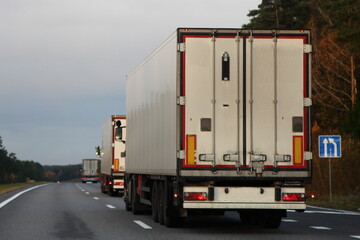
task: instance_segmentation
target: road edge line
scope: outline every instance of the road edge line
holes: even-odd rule
[[[9,203],[14,200],[21,195],[27,192],[35,189],[41,187],[48,185],[50,184],[48,183],[49,184],[44,184],[36,186],[30,188],[20,192],[11,197],[4,201],[0,203],[0,209]]]

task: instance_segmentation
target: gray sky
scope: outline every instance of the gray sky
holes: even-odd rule
[[[16,153],[18,159],[37,161],[44,165],[54,165],[79,164],[82,158],[95,158],[95,146],[101,143],[101,125],[111,114],[125,114],[125,76],[135,68],[138,64],[179,27],[231,27],[238,28],[249,21],[247,15],[250,9],[256,9],[261,0],[186,0],[179,1],[166,0],[0,0],[0,135],[7,150]]]

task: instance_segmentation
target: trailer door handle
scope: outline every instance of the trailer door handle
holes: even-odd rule
[[[230,57],[228,53],[229,52],[224,52],[224,53],[222,57],[222,80],[225,81],[229,81],[230,79]]]

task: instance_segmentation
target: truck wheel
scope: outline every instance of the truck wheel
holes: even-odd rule
[[[281,216],[269,216],[268,218],[267,216],[265,223],[264,221],[263,227],[267,228],[271,228],[275,229],[279,228],[279,227],[281,224],[281,218],[282,220]]]
[[[279,228],[279,227],[281,223],[281,219],[286,216],[286,212],[283,210],[271,210],[273,211],[268,211],[264,212],[261,214],[263,217],[258,219],[262,219],[260,220],[260,224],[262,227],[269,228]]]
[[[152,212],[152,217],[154,221],[155,222],[159,222],[158,213],[158,195],[159,197],[158,190],[158,181],[154,181],[152,189],[152,196],[151,200]]]
[[[139,197],[136,193],[136,181],[133,179],[131,182],[131,204],[132,212],[134,215],[138,215],[141,214],[141,210],[139,205],[140,205]]]
[[[101,192],[103,193],[107,193],[107,192],[103,183],[101,183]]]
[[[126,196],[124,200],[125,202],[125,207],[126,211],[131,211],[132,210],[131,205]]]
[[[158,220],[161,225],[164,225],[164,204],[165,200],[164,189],[164,184],[163,182],[159,182],[158,191],[158,204],[157,206]]]
[[[164,217],[164,225],[169,228],[178,227],[182,225],[185,219],[181,217],[176,216],[176,213],[174,207],[172,207],[171,202],[172,191],[169,188],[169,186],[164,188],[164,195],[163,193],[164,199],[164,205],[163,203],[164,211],[163,209]]]
[[[249,226],[255,225],[255,221],[256,219],[255,215],[253,211],[241,211],[240,213],[239,211],[240,219],[241,221],[244,225]]]
[[[110,186],[108,186],[108,195],[111,196],[116,196],[117,194],[117,192],[113,190],[114,189]]]

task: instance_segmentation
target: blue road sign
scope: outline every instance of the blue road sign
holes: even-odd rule
[[[318,137],[319,153],[319,157],[322,158],[341,158],[341,136],[336,135],[334,136],[328,136],[322,135]]]

